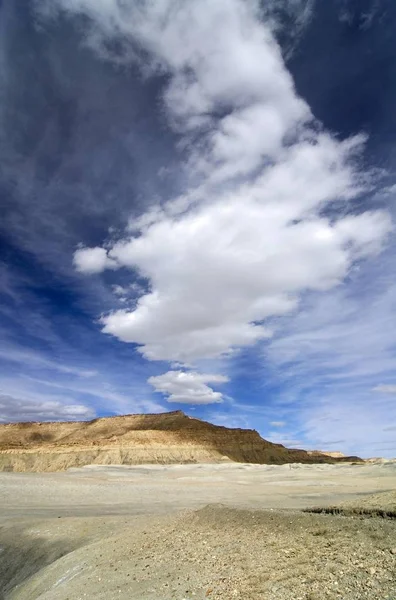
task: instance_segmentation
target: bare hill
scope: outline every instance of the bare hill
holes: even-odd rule
[[[303,463],[361,461],[356,457],[335,458],[326,455],[314,454],[298,449],[288,449],[280,444],[274,444],[262,439],[256,430],[232,429],[215,425],[187,416],[181,410],[167,413],[100,418],[86,422],[44,422],[16,423],[0,425],[0,471],[57,471],[88,464],[196,463],[229,461],[265,464]]]

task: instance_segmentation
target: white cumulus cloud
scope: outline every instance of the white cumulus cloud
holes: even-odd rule
[[[158,376],[152,376],[147,381],[154,387],[156,391],[164,394],[168,402],[194,404],[207,405],[205,404],[219,403],[223,401],[223,397],[222,393],[213,390],[207,383],[218,384],[225,383],[229,380],[225,376],[214,374],[204,374],[193,372],[185,372],[178,370],[173,370]]]
[[[304,179],[302,174],[288,182],[284,175],[295,167],[294,160],[273,167],[252,184],[245,184],[236,190],[212,199],[212,204],[201,204],[182,216],[164,215],[144,230],[139,237],[131,237],[115,244],[109,252],[112,262],[135,270],[150,281],[151,291],[141,296],[134,310],[119,310],[103,317],[104,332],[112,334],[124,341],[140,344],[142,353],[149,359],[187,361],[223,355],[236,347],[251,345],[271,334],[263,323],[266,318],[284,314],[295,308],[298,296],[305,289],[326,290],[340,283],[356,260],[379,250],[383,239],[391,227],[386,213],[380,211],[347,216],[334,222],[310,210],[307,218],[303,217],[305,207],[333,194],[338,179],[321,164]],[[303,145],[293,151],[298,156],[300,152],[318,156],[314,149]],[[315,191],[315,177],[322,176],[320,186]],[[316,166],[307,161],[307,171]],[[293,182],[297,194],[295,202],[292,189]]]
[[[163,93],[164,111],[186,150],[185,170],[190,182],[180,197],[143,215],[121,240],[102,248],[78,249],[73,260],[80,271],[96,273],[107,268],[126,267],[148,283],[133,308],[116,310],[102,317],[103,331],[124,341],[137,344],[145,358],[186,363],[229,354],[237,348],[249,346],[272,335],[267,319],[289,313],[297,308],[300,295],[308,290],[326,291],[342,282],[355,262],[380,251],[392,224],[387,213],[381,210],[352,214],[347,203],[372,185],[369,177],[359,171],[357,157],[365,140],[360,136],[340,142],[317,125],[306,102],[298,96],[270,28],[259,17],[258,3],[239,0],[121,3],[111,0],[57,0],[58,9],[90,16],[90,44],[108,60],[106,41],[116,39],[124,42],[124,60],[137,61],[146,77],[167,74],[167,83]]]

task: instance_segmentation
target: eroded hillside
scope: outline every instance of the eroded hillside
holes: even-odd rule
[[[0,426],[0,471],[55,471],[91,464],[197,463],[227,461],[267,464],[329,462],[360,460],[355,457],[336,458],[295,449],[290,450],[279,444],[274,444],[265,440],[254,430],[234,429],[218,426],[186,416],[182,411],[147,415],[130,415],[95,419],[87,422],[13,423]]]

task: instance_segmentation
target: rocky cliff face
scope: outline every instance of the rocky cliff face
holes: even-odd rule
[[[146,415],[130,415],[97,419],[87,422],[19,423],[0,425],[0,471],[56,471],[88,464],[195,463],[229,461],[268,464],[328,462],[332,463],[349,460],[360,461],[355,457],[344,457],[340,459],[324,455],[314,455],[299,449],[290,450],[279,444],[274,444],[264,440],[255,430],[234,429],[218,426],[187,416],[181,411],[160,414]]]

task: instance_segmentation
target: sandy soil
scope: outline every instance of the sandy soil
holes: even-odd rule
[[[0,598],[10,600],[75,600],[96,599],[177,600],[232,599],[255,600],[396,599],[396,520],[389,518],[302,513],[301,508],[332,505],[367,508],[386,507],[390,515],[396,512],[396,465],[286,465],[282,466],[225,464],[121,467],[87,467],[64,473],[26,474],[0,473]]]
[[[188,508],[198,508],[211,503],[221,503],[234,507],[254,509],[273,508],[299,509],[314,504],[323,506],[368,494],[396,489],[396,464],[372,465],[252,465],[231,463],[212,465],[158,465],[136,466],[90,466],[59,473],[0,473],[0,516],[91,516],[105,514],[164,514]]]

